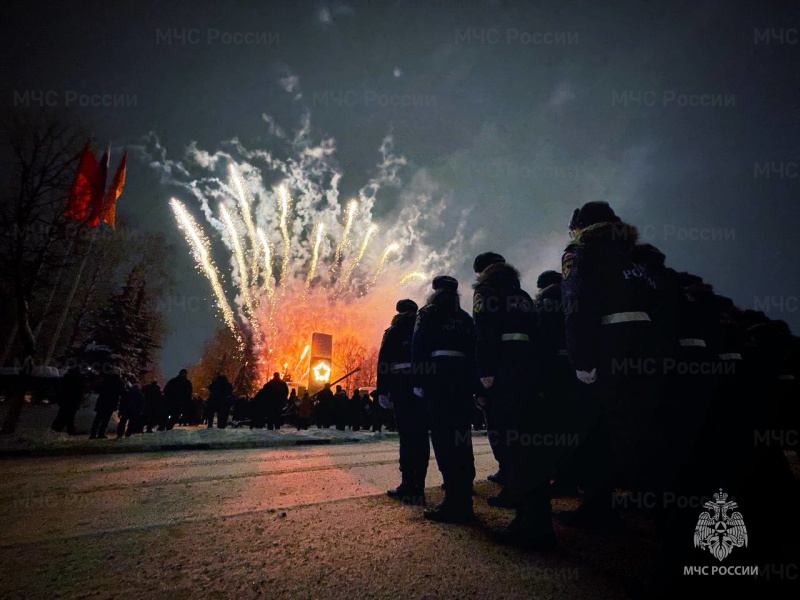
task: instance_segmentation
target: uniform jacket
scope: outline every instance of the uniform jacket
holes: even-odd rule
[[[473,305],[473,315],[476,331],[476,365],[479,378],[493,377],[495,388],[509,393],[536,382],[534,351],[537,341],[537,314],[532,297],[521,288],[518,270],[506,263],[494,263],[481,272],[474,286]]]
[[[475,352],[476,336],[474,322],[468,313],[461,309],[457,293],[444,290],[437,290],[430,296],[427,304],[418,311],[412,341],[412,387],[423,389],[434,383],[439,376],[445,373],[445,369],[437,369],[437,364],[443,360],[457,360],[461,362],[451,364],[458,365],[459,377],[464,380],[452,383],[465,384],[473,388],[476,375],[475,366]],[[433,357],[432,352],[446,351],[463,353],[463,358],[456,359]]]
[[[410,368],[397,369],[393,366],[411,363],[411,350],[412,340],[416,318],[416,310],[403,313],[399,313],[394,316],[390,327],[385,330],[379,351],[378,364],[377,387],[379,394],[384,395],[390,393],[393,389],[397,390],[411,387]]]
[[[565,310],[565,328],[567,347],[570,360],[576,369],[589,371],[608,358],[600,341],[603,337],[601,319],[605,316],[626,312],[643,312],[650,315],[656,307],[656,283],[643,265],[636,263],[633,257],[633,247],[639,237],[635,227],[622,222],[612,223],[600,223],[584,228],[567,248],[562,257],[562,293]]]

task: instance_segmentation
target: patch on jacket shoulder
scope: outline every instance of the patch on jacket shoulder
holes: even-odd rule
[[[562,260],[562,278],[567,279],[571,271],[572,266],[575,255],[573,252],[568,252],[563,255]]]
[[[480,313],[483,309],[483,297],[479,294],[475,294],[473,304],[473,314]]]

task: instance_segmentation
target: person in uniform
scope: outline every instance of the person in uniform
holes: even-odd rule
[[[476,335],[474,321],[460,306],[457,280],[449,276],[441,275],[434,278],[432,283],[433,291],[424,307],[418,311],[412,341],[412,385],[414,394],[425,401],[429,412],[431,439],[437,464],[444,480],[445,500],[436,508],[425,512],[425,519],[441,522],[464,523],[473,518],[472,492],[475,470],[471,436],[470,411],[476,379],[475,360]]]
[[[498,541],[520,545],[530,549],[547,550],[555,545],[555,536],[552,525],[549,494],[550,476],[555,469],[552,446],[537,445],[533,440],[542,440],[552,424],[552,419],[539,396],[540,375],[537,368],[537,314],[532,297],[522,289],[518,271],[499,254],[488,252],[476,257],[473,266],[478,278],[474,285],[473,310],[476,332],[476,362],[479,385],[476,394],[477,402],[488,409],[492,428],[499,430],[498,441],[501,471],[508,482],[501,495],[488,499],[491,505],[516,508],[516,517],[507,528],[497,536]]]
[[[538,293],[534,300],[538,316],[537,355],[540,394],[553,419],[554,431],[575,434],[576,443],[561,447],[557,457],[558,467],[553,476],[554,482],[551,491],[553,495],[576,496],[578,486],[582,487],[583,472],[592,468],[592,462],[603,459],[600,453],[604,450],[607,459],[611,447],[600,448],[596,438],[590,441],[587,436],[588,431],[596,427],[600,412],[595,404],[588,402],[581,394],[581,382],[576,378],[567,355],[564,319],[564,310],[561,287],[562,273],[552,270],[541,272],[537,280]]]
[[[571,241],[562,257],[562,295],[565,312],[566,349],[577,378],[584,384],[583,392],[589,401],[602,406],[617,463],[595,471],[591,480],[587,482],[586,496],[578,513],[572,513],[565,524],[613,521],[611,494],[617,469],[621,469],[632,489],[661,496],[659,461],[664,457],[663,441],[655,420],[662,403],[662,343],[660,333],[650,316],[657,304],[657,285],[645,267],[634,261],[633,250],[639,236],[636,228],[622,221],[606,202],[589,202],[573,212],[570,224]]]
[[[505,457],[508,452],[504,452],[506,439],[506,425],[502,418],[497,402],[489,401],[482,404],[478,401],[477,406],[482,410],[486,427],[488,440],[494,457],[498,464],[498,471],[488,476],[489,480],[500,485],[505,485],[507,481],[505,465]],[[473,264],[473,269],[478,275],[491,264],[504,263],[505,259],[500,255],[492,252],[488,252],[477,256]],[[483,306],[483,300],[476,288],[473,297],[473,319],[475,316],[475,306]],[[488,400],[488,396],[480,395],[482,385],[477,387],[476,398],[483,400]],[[479,343],[480,341],[480,332],[477,332]]]
[[[405,503],[424,504],[425,482],[430,455],[427,410],[424,399],[413,394],[411,377],[412,341],[418,306],[413,300],[403,299],[396,303],[397,314],[393,317],[390,327],[384,331],[378,358],[377,387],[380,405],[394,409],[399,439],[399,466],[401,474],[401,484],[396,488],[386,492],[390,497],[400,499]]]

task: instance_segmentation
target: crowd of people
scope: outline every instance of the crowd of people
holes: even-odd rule
[[[784,322],[757,311],[741,309],[700,277],[667,267],[664,255],[652,245],[639,243],[636,227],[622,221],[606,202],[590,202],[573,212],[569,225],[571,241],[563,254],[561,270],[541,273],[535,298],[522,289],[519,272],[495,251],[476,256],[471,315],[461,308],[456,278],[437,275],[424,308],[402,299],[381,344],[377,390],[383,404],[394,407],[399,435],[401,484],[386,493],[409,504],[424,505],[426,476],[431,446],[446,489],[443,503],[423,513],[428,520],[463,524],[473,519],[474,460],[469,417],[475,403],[483,410],[498,471],[490,477],[503,491],[487,500],[491,506],[517,511],[509,526],[495,535],[497,541],[547,553],[558,545],[550,507],[552,494],[570,494],[581,498],[580,508],[557,515],[564,527],[621,528],[619,491],[653,516],[660,542],[659,562],[649,589],[663,591],[678,581],[687,565],[716,564],[724,553],[728,564],[790,564],[788,551],[797,535],[796,511],[776,526],[773,506],[797,506],[797,486],[784,452],[798,450],[800,341]],[[712,525],[697,522],[704,507],[722,507],[729,498],[747,515],[747,528],[734,516]],[[747,546],[747,531],[758,547],[748,554],[734,549]]]
[[[379,433],[384,428],[395,431],[393,412],[380,406],[376,395],[356,389],[350,395],[338,384],[333,392],[329,384],[312,396],[306,390],[300,395],[276,374],[251,396],[235,396],[233,386],[224,374],[216,375],[208,386],[206,400],[194,393],[193,386],[185,369],[168,381],[163,390],[155,380],[141,387],[137,382],[124,380],[120,373],[112,372],[93,383],[78,367],[72,367],[63,377],[55,398],[59,409],[52,426],[52,430],[76,435],[75,416],[89,388],[97,394],[94,420],[91,427],[90,439],[104,439],[114,412],[118,413],[117,439],[140,433],[171,430],[176,425],[194,426],[204,424],[209,428],[219,428],[248,426],[252,429],[276,430],[287,424],[304,431],[314,424],[318,429],[334,427],[338,430],[371,430]]]

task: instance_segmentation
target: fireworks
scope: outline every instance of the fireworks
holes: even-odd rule
[[[372,224],[370,226],[365,234],[362,244],[357,255],[351,263],[345,275],[341,279],[337,293],[340,293],[348,283],[354,271],[363,258],[371,238],[377,233],[378,229],[376,225]]]
[[[429,275],[425,273],[417,271],[413,271],[406,274],[401,278],[396,287],[398,288],[412,281],[426,281],[429,279]]]
[[[404,254],[410,243],[390,240],[381,251],[372,247],[379,228],[371,219],[370,211],[351,199],[343,212],[336,202],[336,194],[329,195],[302,169],[292,172],[284,166],[279,171],[290,176],[282,185],[249,187],[236,164],[227,166],[228,185],[212,189],[206,181],[188,186],[196,193],[204,194],[205,206],[211,198],[218,200],[219,222],[206,213],[209,222],[220,232],[222,241],[229,251],[230,289],[223,288],[223,279],[213,261],[209,242],[202,230],[179,200],[171,199],[171,206],[191,248],[199,269],[208,279],[225,323],[234,333],[242,348],[253,348],[259,378],[263,381],[275,370],[301,378],[312,375],[308,362],[309,342],[314,331],[329,333],[342,342],[343,352],[349,337],[351,347],[371,348],[376,346],[391,317],[396,299],[395,287],[428,278],[419,271],[412,271],[401,278],[402,270],[415,266]],[[413,222],[404,222],[394,229],[388,227],[386,232],[407,232],[417,240]],[[341,367],[333,360],[331,378],[339,377]],[[360,236],[360,244],[353,243],[355,236]]]
[[[389,255],[394,252],[398,251],[400,247],[398,243],[392,242],[387,245],[382,254],[377,268],[376,269],[372,279],[372,286],[376,283]]]
[[[234,223],[224,204],[220,203],[220,211],[222,220],[225,225],[229,235],[239,270],[240,283],[239,287],[246,310],[251,319],[251,326],[257,330],[257,324],[252,318],[254,311],[253,301],[251,296],[245,259],[242,241],[239,236]]]
[[[290,203],[288,193],[285,186],[280,186],[279,190],[280,206],[280,230],[283,238],[284,246],[284,253],[280,281],[280,285],[284,287],[287,279],[291,242],[291,238],[288,229],[288,220]]]
[[[226,324],[238,339],[240,339],[235,324],[234,314],[226,298],[224,290],[220,284],[218,272],[210,255],[209,244],[202,231],[183,205],[177,199],[171,198],[170,204],[178,223],[191,247],[195,259],[199,268],[203,271],[210,283],[217,300],[217,305],[221,312]]]
[[[256,233],[250,208],[250,204],[249,192],[243,182],[240,174],[235,164],[232,162],[229,166],[229,176],[237,190],[237,196],[240,213],[243,218],[250,240],[251,246],[254,250],[251,259],[251,278],[254,283],[258,275],[258,267]]]
[[[343,250],[345,250],[349,243],[349,233],[352,226],[352,223],[358,207],[357,202],[354,200],[349,203],[345,224],[340,242],[336,248],[331,270],[332,274],[338,269],[341,263]]]
[[[325,225],[319,224],[315,227],[316,235],[312,253],[312,257],[305,285],[304,295],[308,290],[314,277],[319,257],[319,251]]]

